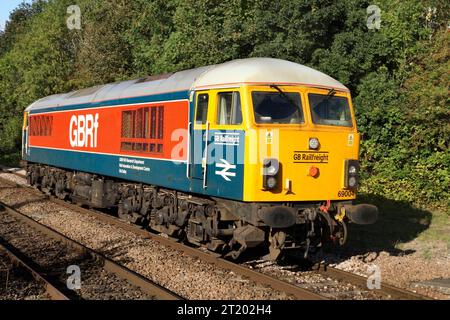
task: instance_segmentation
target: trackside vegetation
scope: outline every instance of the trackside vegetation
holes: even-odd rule
[[[359,129],[363,135],[361,146],[362,192],[425,207],[442,208],[448,212],[450,205],[450,119],[449,86],[450,81],[449,44],[450,35],[449,22],[450,2],[443,0],[282,0],[211,0],[207,1],[187,0],[36,0],[31,4],[22,4],[12,13],[4,31],[0,31],[0,162],[15,163],[20,159],[22,114],[25,107],[41,97],[100,84],[224,62],[233,59],[251,57],[271,57],[289,60],[310,66],[334,77],[350,88],[353,95]],[[81,14],[81,29],[69,29],[67,8],[74,4],[79,6]],[[381,11],[379,28],[368,28],[367,23],[373,13],[366,11],[370,5],[377,5]]]

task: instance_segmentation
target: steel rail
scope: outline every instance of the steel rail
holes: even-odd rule
[[[20,168],[10,168],[0,164],[0,171],[3,171],[4,173],[8,173],[19,176],[19,177],[24,178],[26,179],[26,175],[20,173],[17,171],[23,170]]]
[[[55,230],[46,226],[23,214],[12,208],[0,201],[0,207],[3,207],[7,213],[38,231],[39,231],[53,239],[61,242],[75,249],[88,254],[100,262],[103,269],[118,276],[118,277],[127,281],[131,284],[139,288],[144,292],[158,300],[179,300],[184,298],[155,283],[131,270],[120,265],[106,257],[100,253],[93,250],[72,239],[69,238]]]
[[[322,275],[330,277],[337,280],[342,281],[348,282],[362,288],[367,288],[367,284],[368,278],[349,272],[335,268],[322,264],[316,264],[313,268],[316,272]],[[372,289],[372,291],[387,297],[391,297],[392,299],[405,300],[432,300],[432,299],[422,295],[403,289],[381,282],[379,289]]]
[[[253,281],[272,287],[273,289],[293,295],[296,299],[303,300],[323,300],[328,299],[321,295],[317,294],[305,289],[250,269],[224,259],[213,253],[204,252],[194,247],[191,247],[177,241],[176,239],[164,237],[123,221],[113,216],[94,210],[81,207],[50,196],[50,200],[55,203],[83,214],[87,214],[96,218],[110,225],[121,228],[123,230],[131,232],[145,239],[151,239],[161,244],[182,252],[192,257],[198,258],[206,262],[211,263],[221,268],[228,270],[245,277]]]
[[[51,300],[69,300],[69,297],[62,292],[58,287],[54,280],[44,272],[43,272],[27,257],[13,246],[4,240],[0,238],[0,250],[4,251],[10,258],[13,262],[20,265],[30,273],[36,281],[44,285],[46,293],[47,293]]]

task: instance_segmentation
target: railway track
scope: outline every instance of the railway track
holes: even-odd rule
[[[270,261],[255,260],[245,262],[246,265],[255,270],[269,275],[273,277],[277,277],[286,281],[293,282],[297,285],[332,299],[339,300],[353,299],[392,300],[427,300],[429,298],[410,291],[389,285],[385,283],[381,283],[380,288],[369,289],[368,284],[368,278],[359,275],[334,268],[322,263],[311,264],[310,268],[304,266],[305,262],[303,261],[299,264],[292,259],[288,264],[286,262],[279,266]]]
[[[167,300],[182,299],[181,297],[139,275],[107,258],[101,254],[88,248],[83,245],[36,221],[8,206],[0,201],[0,215],[7,215],[22,224],[21,229],[26,225],[42,235],[67,247],[81,254],[76,256],[75,261],[89,271],[91,278],[96,276],[98,272],[98,277],[105,277],[109,279],[100,283],[96,283],[92,286],[104,286],[106,297],[117,296],[124,287],[133,290],[141,291],[138,296],[146,299]],[[47,292],[51,298],[58,300],[83,299],[82,295],[74,293],[74,291],[67,288],[66,284],[61,282],[58,278],[59,273],[44,267],[40,263],[35,261],[37,253],[20,249],[4,238],[0,238],[0,247],[15,261],[20,264],[33,274],[34,277],[45,284]],[[96,293],[94,299],[103,299],[103,293]],[[65,248],[57,248],[60,257]],[[46,246],[45,254],[51,254],[51,250]],[[39,237],[28,240],[35,241],[40,241]],[[10,224],[16,223],[10,220],[5,223]],[[86,296],[92,296],[91,292]],[[70,251],[68,255],[73,255]]]
[[[359,287],[367,288],[367,278],[353,273],[348,272],[335,268],[329,267],[323,264],[317,264],[313,269],[318,273],[324,276],[330,277],[337,280],[351,283]],[[385,283],[380,283],[380,289],[376,289],[377,293],[381,294],[383,296],[388,299],[405,300],[429,300],[429,298],[404,289],[393,286]]]
[[[320,293],[310,289],[306,289],[295,284],[292,284],[250,268],[224,259],[218,255],[208,252],[202,251],[197,248],[191,247],[178,242],[174,239],[163,237],[136,226],[123,221],[111,215],[95,210],[84,208],[62,200],[52,197],[45,197],[49,200],[68,209],[92,216],[97,219],[124,230],[129,231],[146,239],[150,239],[184,253],[215,265],[218,267],[231,271],[255,282],[269,286],[276,290],[284,292],[291,295],[296,299],[305,300],[316,300],[333,299],[333,295]],[[368,291],[367,286],[367,278],[351,273],[323,265],[316,265],[312,271],[318,275],[330,278],[342,283],[351,284],[357,287],[362,291]],[[413,300],[428,299],[428,298],[410,291],[388,285],[383,283],[380,288],[373,292],[370,296],[375,296],[381,299],[404,299]],[[0,178],[0,182],[21,188],[25,188],[34,192],[42,193],[31,187],[17,184],[5,179]],[[24,177],[16,172],[7,171],[19,176]]]
[[[69,300],[69,298],[59,289],[53,283],[52,279],[45,273],[39,270],[37,266],[28,258],[8,243],[2,239],[0,239],[0,250],[7,254],[11,260],[15,265],[19,265],[25,269],[35,280],[45,288],[45,292],[51,300]]]

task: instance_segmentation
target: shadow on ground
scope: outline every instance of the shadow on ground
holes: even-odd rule
[[[432,220],[432,213],[428,211],[418,209],[413,207],[407,202],[388,199],[382,196],[366,194],[358,197],[357,203],[369,203],[377,206],[379,210],[379,214],[378,221],[371,225],[364,225],[348,224],[348,237],[347,242],[343,247],[327,246],[323,249],[311,254],[307,261],[298,256],[287,256],[277,263],[280,265],[290,265],[294,264],[298,265],[296,270],[308,270],[317,262],[325,262],[326,264],[343,262],[353,256],[359,256],[363,261],[370,262],[377,258],[381,252],[387,252],[391,255],[396,256],[403,256],[411,254],[415,252],[414,250],[403,250],[399,248],[399,244],[406,243],[415,239],[423,232],[429,228]]]
[[[364,225],[348,224],[348,240],[344,247],[339,248],[335,251],[331,248],[327,248],[323,253],[335,253],[337,258],[341,257],[344,260],[353,255],[370,255],[373,260],[373,254],[377,255],[383,251],[395,256],[414,254],[415,250],[403,250],[399,248],[399,244],[406,243],[415,239],[423,232],[429,228],[432,220],[432,213],[428,211],[415,208],[405,201],[398,201],[389,199],[378,195],[365,194],[358,197],[357,203],[369,203],[377,206],[379,210],[379,214],[378,221],[371,225]]]
[[[105,256],[113,259],[116,263],[123,264],[129,263],[135,261],[127,255],[129,248],[126,243],[124,243],[123,239],[117,239],[115,240],[102,241],[100,246],[95,249],[95,251],[100,252]]]

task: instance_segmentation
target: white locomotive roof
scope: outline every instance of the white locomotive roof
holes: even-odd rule
[[[234,60],[215,66],[208,70],[200,77],[196,80],[193,87],[199,89],[201,88],[229,86],[243,83],[254,84],[265,84],[269,83],[282,84],[291,84],[330,88],[334,88],[340,90],[349,91],[346,87],[338,81],[323,73],[303,65],[284,60],[269,58],[250,58],[246,59]]]
[[[165,75],[148,77],[143,79],[126,81],[98,86],[79,90],[68,93],[49,96],[36,101],[28,107],[27,111],[54,107],[58,107],[134,97],[144,96],[156,94],[199,89],[230,87],[242,84],[271,84],[302,85],[315,87],[334,88],[338,90],[349,91],[344,85],[327,75],[311,68],[289,61],[270,58],[249,58],[230,61],[222,64],[181,71]]]

